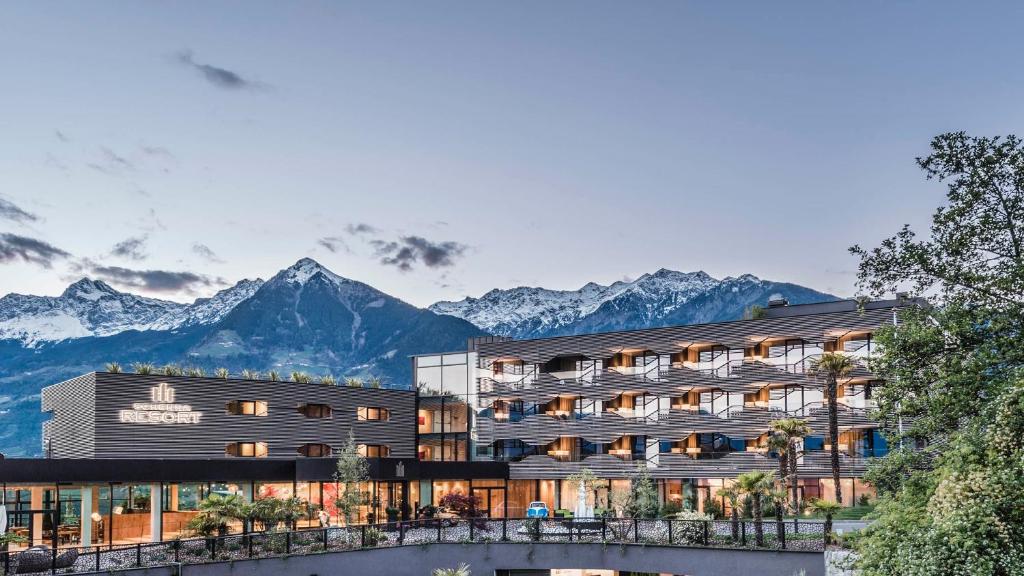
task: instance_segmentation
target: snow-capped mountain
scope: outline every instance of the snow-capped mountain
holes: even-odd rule
[[[197,299],[192,305],[139,296],[119,291],[101,281],[84,278],[72,284],[58,297],[10,294],[0,299],[0,339],[14,339],[30,346],[43,342],[59,341],[94,336],[108,336],[131,330],[169,330],[196,324],[210,324],[217,321],[240,302],[251,296],[262,285],[262,280],[244,280],[232,287],[221,291],[211,298]]]
[[[265,282],[258,278],[254,280],[243,279],[231,287],[217,292],[213,297],[197,299],[194,303],[165,315],[145,328],[149,330],[168,330],[197,325],[206,325],[215,323],[239,304],[253,295]]]
[[[734,278],[715,279],[702,271],[688,273],[662,269],[628,282],[622,281],[606,286],[590,282],[577,290],[565,291],[526,287],[490,291],[478,298],[466,298],[456,302],[442,301],[429,307],[432,311],[465,319],[489,333],[518,338],[528,338],[611,330],[616,330],[739,319],[748,306],[766,304],[769,297],[776,295],[784,297],[794,304],[832,300],[836,297],[793,284],[763,280],[749,274]]]
[[[84,278],[72,284],[58,297],[37,296],[12,294],[0,298],[0,339],[16,339],[30,345],[43,341],[54,341],[91,336],[105,336],[133,329],[140,330],[161,318],[182,311],[186,306],[178,303],[142,297],[120,292],[103,282]]]

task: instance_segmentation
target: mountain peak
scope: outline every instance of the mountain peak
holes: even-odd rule
[[[336,282],[345,280],[331,271],[312,258],[304,257],[299,260],[294,264],[278,273],[274,278],[287,282],[303,285],[311,278],[318,274],[321,274],[330,280]]]
[[[61,298],[92,301],[96,301],[106,296],[116,296],[122,294],[102,281],[85,277],[68,286],[62,294]]]

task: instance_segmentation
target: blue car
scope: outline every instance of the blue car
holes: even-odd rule
[[[527,509],[527,518],[547,518],[549,514],[548,508],[545,502],[539,501],[535,501],[530,503]]]

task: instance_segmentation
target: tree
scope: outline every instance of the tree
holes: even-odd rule
[[[784,482],[780,480],[772,486],[767,495],[774,508],[776,523],[776,533],[778,541],[784,548],[785,545],[785,533],[784,510],[787,504],[788,496],[787,488]]]
[[[822,499],[813,499],[810,503],[809,509],[812,513],[822,515],[825,517],[823,532],[824,543],[827,545],[831,543],[831,538],[834,514],[841,510],[843,506],[839,503]]]
[[[576,487],[582,482],[585,490],[594,496],[594,507],[598,506],[598,491],[609,486],[607,481],[599,478],[588,468],[584,467],[578,472],[569,475],[565,478],[564,482],[571,486]]]
[[[641,461],[637,463],[630,478],[630,489],[624,507],[629,517],[645,519],[656,518],[659,509],[657,489],[645,463]]]
[[[737,490],[742,494],[751,496],[752,513],[754,518],[755,540],[757,546],[764,546],[762,503],[764,498],[769,494],[773,486],[775,479],[772,473],[761,471],[752,471],[738,475],[735,481]]]
[[[788,477],[791,489],[791,510],[795,513],[799,511],[799,494],[797,470],[798,466],[798,451],[795,444],[813,433],[806,420],[794,418],[784,418],[770,422],[770,428],[784,439],[786,446],[785,450],[788,462],[788,475],[786,471],[780,472],[780,479]]]
[[[364,502],[361,490],[361,484],[369,480],[369,463],[359,454],[353,431],[350,429],[347,442],[339,454],[336,465],[335,480],[344,491],[340,490],[334,503],[344,519],[347,526],[352,524],[353,516]]]
[[[828,352],[812,360],[809,373],[825,378],[825,395],[828,407],[829,431],[831,453],[830,456],[836,501],[842,503],[840,475],[838,415],[838,380],[847,376],[854,369],[854,362],[850,357],[838,352]]]
[[[863,293],[876,297],[907,289],[909,298],[927,296],[928,300],[900,311],[897,322],[877,332],[878,352],[873,354],[868,367],[887,383],[872,394],[881,421],[897,432],[889,442],[900,447],[870,466],[868,476],[880,493],[875,522],[856,541],[863,576],[894,576],[898,574],[1024,574],[1024,548],[1020,502],[1024,500],[1024,427],[1021,423],[1024,403],[1024,346],[1019,345],[1024,328],[1024,257],[1021,246],[1024,223],[1024,144],[1016,137],[973,138],[961,132],[940,135],[932,141],[930,155],[916,160],[928,178],[947,184],[946,204],[935,211],[928,236],[920,238],[907,226],[872,250],[854,246],[850,251],[860,258],[858,285]],[[912,443],[930,439],[925,455],[910,451]]]
[[[206,499],[199,503],[198,512],[189,522],[189,528],[195,533],[206,536],[210,536],[216,533],[221,536],[227,534],[228,524],[231,520],[240,520],[244,522],[248,515],[246,502],[240,495],[223,495],[214,493],[209,495]]]
[[[741,495],[739,490],[735,484],[733,485],[719,489],[716,493],[717,496],[728,500],[730,504],[731,512],[730,516],[731,520],[731,530],[733,542],[740,540],[739,531],[739,500]]]
[[[469,564],[461,563],[455,568],[438,568],[433,571],[432,576],[471,576],[470,568]]]

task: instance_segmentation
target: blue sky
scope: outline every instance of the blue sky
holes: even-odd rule
[[[855,261],[845,253],[851,243],[875,244],[907,222],[922,228],[944,195],[941,185],[924,181],[913,160],[937,133],[954,129],[989,135],[1024,132],[1023,9],[1018,3],[513,2],[348,3],[306,2],[23,2],[0,3],[0,292],[56,294],[80,275],[105,278],[118,288],[185,301],[245,277],[268,276],[304,256],[419,305],[521,284],[574,289],[588,281],[609,282],[665,267],[722,276],[749,273],[852,295]]]

